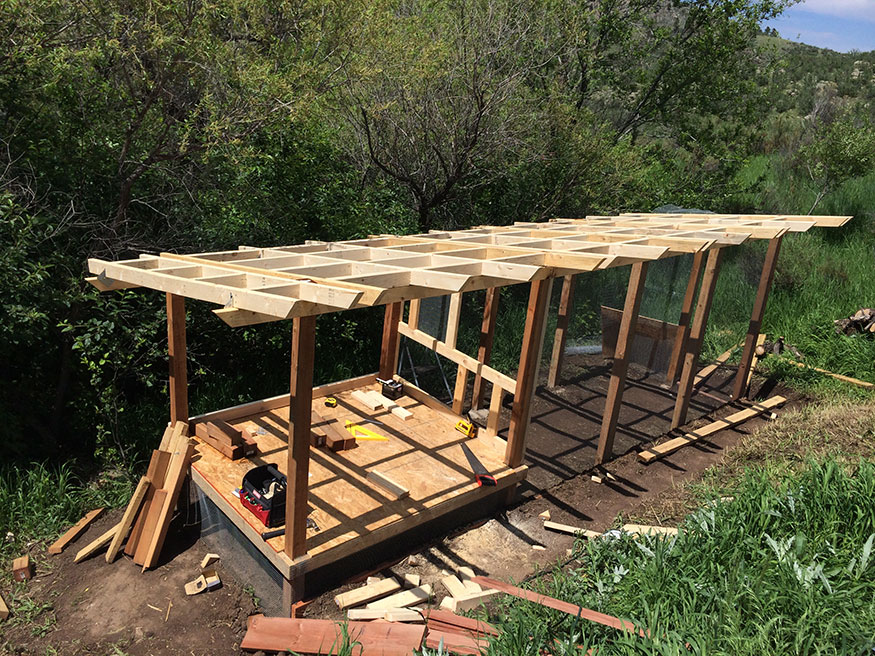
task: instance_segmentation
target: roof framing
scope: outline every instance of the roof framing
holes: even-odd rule
[[[215,312],[230,325],[243,325],[497,287],[669,257],[743,243],[749,239],[772,239],[788,232],[804,232],[813,227],[840,227],[852,217],[842,216],[690,214],[644,214],[626,213],[615,216],[590,216],[583,219],[554,219],[546,223],[518,222],[511,226],[483,226],[459,231],[439,231],[409,236],[380,235],[364,239],[336,242],[309,242],[300,245],[269,248],[241,247],[237,250],[185,255],[166,253],[117,262],[89,259],[90,282],[103,291],[135,287],[145,287],[223,306]]]

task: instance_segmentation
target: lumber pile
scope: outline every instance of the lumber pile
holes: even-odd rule
[[[835,329],[838,334],[852,335],[853,334],[862,334],[870,336],[875,335],[875,309],[871,308],[862,308],[849,317],[840,319],[834,321]]]
[[[414,417],[412,412],[400,406],[393,400],[374,390],[357,390],[352,392],[352,397],[358,402],[371,411],[375,411],[381,408],[384,408],[403,421],[406,421]]]
[[[484,590],[482,586],[474,581],[476,575],[470,567],[460,567],[455,575],[448,575],[441,579],[442,586],[449,592],[449,596],[443,598],[440,605],[440,609],[454,613],[472,610],[483,604],[495,595],[498,591],[489,589]]]
[[[721,430],[733,427],[751,418],[759,415],[786,402],[784,397],[777,395],[755,404],[750,407],[713,422],[703,427],[679,437],[672,439],[643,451],[638,454],[639,460],[646,463],[650,463],[683,447]]]
[[[353,448],[356,446],[355,438],[346,431],[339,428],[337,420],[327,420],[315,411],[311,411],[311,433],[310,442],[312,446],[321,447],[325,447],[332,451],[336,452]]]
[[[251,434],[247,431],[236,428],[221,419],[212,419],[214,420],[198,423],[195,427],[195,433],[198,438],[211,446],[230,459],[234,460],[258,454],[257,444]]]
[[[141,479],[120,521],[115,525],[77,552],[73,562],[80,562],[107,547],[106,562],[113,562],[124,544],[124,552],[145,570],[157,564],[184,481],[188,475],[194,446],[187,435],[188,427],[185,422],[177,422],[172,426],[168,426],[162,438],[159,448],[153,452],[147,472]]]

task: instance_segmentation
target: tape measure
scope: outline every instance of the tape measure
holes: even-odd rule
[[[459,420],[455,426],[455,429],[467,437],[472,438],[476,437],[477,431],[477,427],[470,422],[463,420]]]
[[[333,408],[337,406],[337,402],[336,398],[332,397],[326,397],[324,400],[324,405],[327,407]]]

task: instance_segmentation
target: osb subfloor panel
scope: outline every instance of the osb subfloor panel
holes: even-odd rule
[[[319,528],[307,530],[307,549],[311,568],[375,543],[373,532],[399,522],[412,525],[437,516],[486,494],[487,488],[478,488],[460,444],[465,443],[502,486],[522,478],[526,468],[512,470],[503,463],[505,441],[495,437],[466,438],[455,429],[453,418],[405,396],[396,401],[414,415],[405,422],[385,410],[370,411],[352,397],[352,390],[332,394],[339,401],[336,408],[325,407],[323,399],[314,399],[313,408],[327,421],[334,421],[342,432],[348,419],[390,439],[383,441],[359,441],[355,448],[335,453],[323,448],[310,448],[309,492],[310,517]],[[198,441],[195,469],[222,498],[225,513],[236,513],[259,534],[267,529],[245,509],[231,491],[240,486],[245,473],[254,466],[272,463],[286,474],[289,410],[287,406],[230,421],[235,426],[248,429],[258,442],[259,454],[251,458],[231,461],[209,446]],[[409,490],[409,497],[398,499],[366,478],[369,471],[379,471]],[[283,552],[285,540],[281,535],[268,543],[286,563],[292,563]],[[359,389],[378,389],[375,385]]]

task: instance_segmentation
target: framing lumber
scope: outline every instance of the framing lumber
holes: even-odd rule
[[[578,527],[563,524],[551,521],[544,521],[544,528],[549,530],[576,535],[582,535],[589,539],[600,537],[602,533]]]
[[[376,485],[392,494],[397,499],[404,498],[409,496],[409,490],[396,482],[386,475],[374,470],[367,473],[367,478]]]
[[[167,307],[168,350],[169,368],[170,423],[174,424],[178,421],[187,422],[189,413],[188,398],[186,339],[186,322],[185,297],[173,294],[167,293],[166,303]]]
[[[614,437],[616,432],[628,368],[628,356],[635,334],[635,329],[645,286],[648,266],[648,262],[639,262],[632,265],[624,308],[615,350],[611,376],[607,392],[596,459],[596,464],[601,464],[612,457]]]
[[[78,563],[100,550],[103,547],[109,544],[120,528],[120,524],[117,524],[77,552],[74,558],[74,563]]]
[[[464,353],[453,348],[422,331],[410,329],[406,323],[400,323],[398,327],[401,334],[421,344],[470,371],[480,375],[491,383],[496,384],[512,394],[516,394],[517,381],[480,362],[476,359]]]
[[[575,276],[569,275],[564,277],[562,287],[550,366],[547,383],[549,387],[556,387],[561,377],[561,370],[567,338],[567,331],[573,308]]]
[[[447,317],[447,322],[444,341],[451,349],[456,349],[457,337],[458,339],[459,325],[461,316],[462,294],[460,293],[449,295],[449,307]]]
[[[481,326],[477,360],[486,365],[490,363],[498,312],[501,287],[492,287],[487,289],[485,294],[483,318]],[[472,409],[479,409],[483,400],[483,376],[475,373],[472,396]]]
[[[287,476],[289,483],[287,488],[285,553],[293,559],[306,555],[306,522],[308,511],[308,482],[312,400],[312,387],[314,366],[316,317],[302,317],[294,319],[292,334],[290,391],[290,416]]]
[[[684,446],[698,441],[716,432],[733,427],[751,418],[759,415],[786,402],[785,398],[781,396],[774,396],[762,402],[757,403],[750,407],[713,422],[693,431],[691,431],[680,437],[674,438],[639,453],[638,457],[641,462],[649,463],[676,451]]]
[[[507,465],[514,468],[521,465],[525,454],[525,439],[531,413],[531,404],[537,382],[537,378],[545,319],[548,308],[552,279],[532,281],[530,292],[518,371],[517,388],[514,392],[514,401],[508,437],[505,459]]]
[[[89,512],[74,525],[69,529],[48,548],[48,554],[55,555],[61,554],[66,546],[70,543],[74,541],[87,529],[89,525],[103,513],[104,508],[97,508]]]
[[[407,322],[412,329],[418,329],[419,325],[419,319],[421,307],[421,299],[412,299],[409,303],[408,317]]]
[[[391,379],[396,372],[400,342],[398,328],[399,323],[402,317],[403,303],[397,302],[386,306],[384,317],[379,374],[382,379]]]
[[[721,263],[722,249],[718,248],[709,251],[698,299],[695,316],[684,355],[684,364],[670,428],[674,429],[685,423],[693,388],[694,373],[701,350]]]
[[[517,587],[497,580],[482,576],[479,576],[472,580],[482,586],[500,591],[506,594],[527,600],[565,613],[620,630],[632,632],[644,636],[645,632],[630,622],[567,602],[556,599]]]
[[[502,405],[505,392],[500,386],[493,385],[488,414],[487,419],[487,434],[495,436],[498,434],[498,430]]]
[[[461,416],[463,412],[466,393],[467,389],[468,371],[464,366],[458,365],[453,396],[452,409],[454,413]]]
[[[855,378],[831,372],[827,370],[799,362],[792,362],[793,365],[799,368],[805,369],[809,369],[841,381],[861,387],[869,389],[875,389],[875,383],[870,382]]]
[[[697,388],[715,372],[719,367],[727,362],[735,351],[741,344],[737,344],[718,356],[715,361],[699,370],[695,377],[693,384],[693,389]]]
[[[402,591],[390,596],[368,603],[366,607],[369,609],[389,609],[404,608],[426,602],[433,596],[432,587],[430,584],[424,584],[412,589]]]
[[[677,528],[673,527],[668,527],[632,524],[625,524],[620,528],[624,532],[636,535],[672,536],[677,536],[679,532]]]
[[[375,600],[398,591],[402,586],[396,579],[389,577],[376,582],[336,595],[334,600],[340,610],[361,605]]]
[[[139,511],[148,490],[151,480],[146,476],[142,476],[137,486],[118,526],[118,530],[114,536],[107,551],[106,558],[107,563],[113,562],[121,548],[122,543],[127,536],[134,522],[136,516]]]
[[[759,336],[769,294],[772,284],[782,241],[782,237],[770,240],[764,260],[757,292],[754,303],[740,363],[736,375],[732,392],[731,399],[737,399],[747,394],[750,379],[748,374],[752,370],[756,341]]]
[[[679,328],[675,338],[669,366],[666,376],[666,381],[672,386],[677,379],[678,373],[682,366],[683,359],[690,333],[690,319],[698,285],[706,254],[697,251],[693,256],[690,274],[685,292],[678,324]]]

